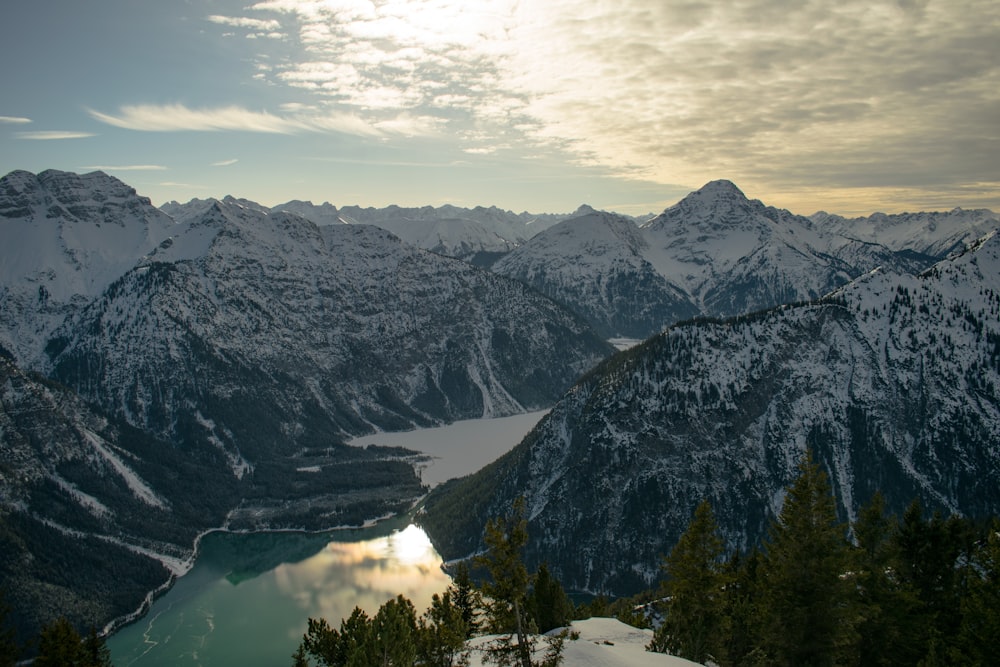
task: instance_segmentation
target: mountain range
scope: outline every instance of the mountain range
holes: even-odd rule
[[[897,504],[915,494],[947,511],[996,511],[995,432],[997,343],[995,239],[976,240],[999,225],[995,213],[960,211],[848,220],[825,214],[803,217],[747,199],[730,181],[714,181],[657,216],[641,220],[585,207],[564,215],[516,214],[496,208],[365,208],[295,201],[272,207],[233,197],[154,205],[106,173],[13,172],[0,179],[0,580],[29,634],[57,610],[83,625],[133,611],[150,591],[190,565],[194,537],[205,529],[328,528],[405,510],[425,492],[413,470],[418,452],[344,445],[349,436],[556,407],[513,453],[469,479],[445,485],[427,501],[425,520],[443,554],[460,557],[478,549],[481,527],[517,494],[529,497],[534,535],[531,558],[548,560],[570,588],[614,592],[640,588],[701,495],[718,499],[731,545],[752,544],[775,509],[799,451],[813,443],[848,496],[841,510],[849,517],[861,495],[884,484]],[[651,340],[619,356],[605,339],[621,335]]]
[[[725,319],[704,318],[679,324],[608,360],[583,377],[515,449],[480,472],[435,489],[425,503],[422,521],[445,559],[464,558],[482,549],[482,524],[490,517],[505,514],[519,495],[525,497],[532,539],[527,552],[530,563],[544,562],[569,588],[596,593],[629,594],[649,587],[657,579],[659,562],[676,542],[700,500],[710,500],[728,549],[746,549],[758,543],[781,507],[783,496],[807,447],[830,475],[842,519],[851,521],[876,490],[883,492],[890,510],[900,514],[914,498],[933,510],[976,517],[1000,514],[1000,248],[1000,238],[995,231],[918,275],[876,269],[822,298]]]
[[[879,266],[889,271],[920,272],[945,255],[927,254],[945,245],[954,246],[955,236],[942,243],[925,224],[912,235],[916,249],[899,242],[891,248],[878,242],[872,233],[864,240],[848,235],[851,224],[828,225],[749,199],[730,181],[713,181],[638,227],[630,219],[591,210],[541,232],[493,264],[494,271],[523,281],[584,315],[596,330],[608,337],[647,338],[675,322],[697,316],[725,317],[797,301],[815,299]],[[959,228],[968,221],[954,213],[946,219]],[[868,225],[859,219],[853,225],[863,229]],[[980,222],[990,219],[985,213],[975,218]],[[908,228],[909,220],[899,224]]]
[[[38,383],[52,383],[52,399],[21,409],[19,399],[2,404],[4,462],[0,484],[2,528],[9,548],[3,585],[30,627],[55,607],[82,625],[136,608],[152,571],[165,578],[159,551],[146,542],[171,543],[190,558],[194,534],[208,528],[323,528],[360,522],[407,508],[421,492],[410,452],[344,446],[349,435],[443,423],[463,418],[507,415],[549,406],[583,372],[613,351],[580,317],[516,281],[406,244],[385,230],[367,225],[319,226],[295,214],[231,198],[195,203],[173,219],[114,177],[49,171],[37,175],[15,171],[0,180],[0,245],[3,285],[0,294],[0,350],[12,377],[25,378],[19,397],[39,394]],[[38,558],[32,544],[56,544],[66,559],[95,541],[111,539],[141,553],[137,567],[119,596],[63,596],[57,565],[23,570],[14,555]],[[86,561],[74,574],[87,581],[115,581],[114,561]],[[111,434],[98,446],[93,423],[143,436],[121,440]],[[185,514],[176,510],[190,496],[201,496],[210,509]],[[32,431],[35,421],[67,425],[43,437]],[[142,529],[120,523],[121,516],[141,516]],[[198,469],[195,476],[174,464],[179,457]],[[61,413],[70,396],[83,407]],[[26,478],[18,472],[25,465],[35,472]]]

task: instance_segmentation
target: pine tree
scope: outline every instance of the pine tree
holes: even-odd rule
[[[112,667],[110,651],[107,647],[105,639],[98,634],[95,627],[91,626],[87,636],[83,638],[82,644],[83,648],[83,667]]]
[[[532,658],[535,642],[529,635],[532,631],[526,605],[530,579],[521,555],[528,538],[524,498],[518,498],[514,504],[511,517],[491,519],[486,526],[484,538],[488,553],[477,558],[477,563],[485,567],[490,573],[490,580],[482,588],[487,601],[487,618],[490,630],[495,633],[512,633],[497,640],[487,649],[486,660],[501,665],[535,666]],[[557,665],[561,659],[562,641],[558,638],[547,638],[548,647],[541,665]]]
[[[355,607],[349,618],[342,620],[339,631],[332,628],[324,618],[317,619],[309,618],[307,631],[300,646],[307,653],[318,660],[319,664],[331,667],[342,667],[346,665],[363,664],[358,662],[365,651],[368,651],[371,643],[371,623],[366,613],[358,607]]]
[[[2,589],[0,591],[0,667],[13,667],[17,661],[20,653],[16,639],[16,635],[14,629],[8,625],[11,610],[5,599]]]
[[[974,554],[975,569],[979,574],[970,581],[968,593],[962,601],[962,620],[960,634],[962,653],[969,664],[985,665],[996,659],[997,642],[1000,637],[1000,519],[994,518],[984,541],[979,545]]]
[[[293,667],[311,667],[303,644],[300,644],[293,656]]]
[[[454,606],[459,610],[466,629],[466,640],[478,634],[481,624],[479,618],[479,611],[482,606],[482,600],[479,592],[473,584],[468,566],[464,561],[457,563],[452,583],[449,587]]]
[[[368,646],[364,649],[365,658],[375,658],[372,664],[381,667],[409,667],[414,664],[417,652],[417,632],[416,613],[412,602],[403,596],[399,595],[381,606],[371,623],[371,629],[368,635]],[[355,661],[348,664],[359,664]]]
[[[666,580],[663,586],[665,619],[654,637],[650,650],[672,653],[696,662],[704,662],[715,655],[723,616],[722,601],[725,582],[721,562],[723,552],[722,541],[709,503],[706,499],[699,504],[687,529],[664,562]]]
[[[945,519],[937,512],[925,520],[922,506],[917,499],[907,508],[894,539],[896,554],[895,569],[904,585],[911,587],[917,597],[918,603],[908,618],[910,624],[908,630],[915,639],[909,650],[914,663],[926,654],[928,659],[946,659],[960,631],[962,590],[966,567],[960,567],[971,559],[971,548],[965,545],[973,539],[967,535],[970,527],[957,518]]]
[[[918,639],[913,630],[911,620],[918,604],[915,592],[892,571],[896,560],[894,539],[898,526],[895,518],[887,515],[883,496],[877,491],[868,505],[861,508],[854,526],[857,548],[853,550],[852,567],[856,603],[854,612],[857,631],[857,663],[861,667],[898,664],[914,664],[913,656],[906,657]]]
[[[527,603],[529,613],[534,620],[538,632],[545,633],[557,628],[563,627],[569,624],[573,612],[572,604],[558,580],[552,577],[546,564],[542,563],[534,576],[532,588]]]
[[[774,665],[810,665],[816,667],[835,664],[844,653],[852,638],[846,608],[849,597],[848,584],[842,577],[848,567],[846,532],[836,515],[835,502],[826,475],[808,452],[799,466],[799,475],[787,492],[779,518],[771,525],[763,568],[764,587],[762,645]]]
[[[33,663],[34,667],[82,667],[85,663],[86,657],[80,635],[70,622],[65,617],[61,617],[43,627],[38,637],[38,654]]]
[[[488,551],[476,561],[488,569],[491,579],[482,587],[487,599],[487,608],[490,630],[495,633],[514,633],[514,643],[500,641],[488,655],[501,664],[517,664],[521,667],[532,667],[531,656],[533,647],[528,637],[526,602],[529,580],[527,569],[521,557],[521,552],[527,542],[527,521],[525,517],[525,503],[522,496],[515,501],[511,518],[494,518],[487,523],[484,538]]]
[[[465,651],[465,642],[468,636],[466,624],[463,617],[463,610],[453,603],[452,594],[450,590],[442,594],[433,596],[431,605],[419,622],[418,643],[418,656],[420,664],[429,667],[451,667],[456,664],[463,665],[469,663]]]
[[[763,557],[760,551],[754,547],[745,557],[735,551],[724,567],[725,588],[722,602],[723,620],[718,658],[721,665],[753,665],[761,663],[760,656],[761,618],[762,576],[761,572]]]

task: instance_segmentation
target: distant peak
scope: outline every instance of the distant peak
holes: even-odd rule
[[[731,197],[746,198],[745,194],[732,182],[724,179],[709,182],[693,194],[705,197],[722,197],[720,196]]]
[[[577,208],[573,215],[580,216],[596,213],[596,210],[591,206],[587,204],[582,204]]]

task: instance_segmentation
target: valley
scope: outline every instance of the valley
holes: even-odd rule
[[[27,638],[57,612],[82,627],[130,613],[192,558],[195,536],[209,529],[322,531],[404,513],[423,498],[420,522],[445,560],[481,550],[484,523],[523,495],[530,509],[530,564],[546,561],[569,589],[619,596],[647,588],[699,500],[712,499],[729,549],[745,549],[759,542],[803,451],[810,448],[830,475],[846,521],[879,488],[895,513],[915,498],[941,512],[982,518],[1000,512],[1000,298],[997,214],[984,210],[842,218],[821,213],[805,217],[749,199],[730,181],[712,181],[654,217],[635,218],[582,207],[570,215],[516,214],[495,208],[440,207],[367,209],[297,201],[273,207],[231,197],[155,206],[128,185],[101,172],[82,174],[12,171],[0,182],[0,585],[16,611],[17,631]],[[458,441],[429,429],[465,423]],[[401,431],[426,438],[419,447],[393,436]]]

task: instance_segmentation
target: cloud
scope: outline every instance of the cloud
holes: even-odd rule
[[[111,166],[94,165],[90,166],[81,167],[81,169],[105,171],[159,171],[166,170],[167,167],[159,165],[127,165]]]
[[[29,118],[22,117],[4,116],[0,116],[0,123],[9,124],[27,124],[33,121]]]
[[[238,162],[238,159],[228,159],[212,163],[211,166],[216,167],[221,167],[230,166]]]
[[[1000,173],[1000,62],[995,58],[1000,5],[992,0],[842,0],[835,4],[778,0],[670,0],[653,4],[644,0],[416,0],[375,4],[364,0],[264,0],[247,9],[255,16],[287,16],[303,56],[296,60],[273,60],[260,76],[313,96],[317,104],[343,110],[384,131],[400,118],[436,118],[421,130],[440,134],[445,127],[456,137],[489,136],[489,144],[518,144],[526,151],[565,151],[582,164],[607,166],[622,177],[694,185],[725,176],[752,190],[882,187],[905,188],[984,181],[984,175]]]
[[[211,15],[206,18],[210,21],[219,24],[234,27],[238,27],[261,32],[268,32],[280,30],[281,24],[276,20],[263,20],[245,17],[230,17],[218,15]]]
[[[355,113],[330,110],[322,105],[312,106],[293,104],[282,106],[290,114],[282,116],[260,111],[253,111],[234,106],[206,109],[189,109],[185,105],[160,105],[122,106],[118,114],[109,114],[89,109],[89,114],[95,119],[113,126],[131,130],[160,132],[175,131],[237,131],[261,133],[290,134],[306,132],[332,132],[373,138],[394,135],[414,136],[436,134],[440,119],[429,116],[390,111],[375,118],[367,119]]]
[[[72,131],[32,131],[28,132],[17,132],[14,136],[20,139],[33,140],[57,140],[87,138],[97,136],[93,133]]]
[[[206,109],[190,109],[183,105],[133,105],[121,107],[118,115],[107,114],[94,110],[87,110],[92,117],[107,124],[120,128],[144,131],[239,131],[284,134],[290,134],[307,129],[306,125],[293,119],[276,116],[266,112],[253,111],[234,106]]]

